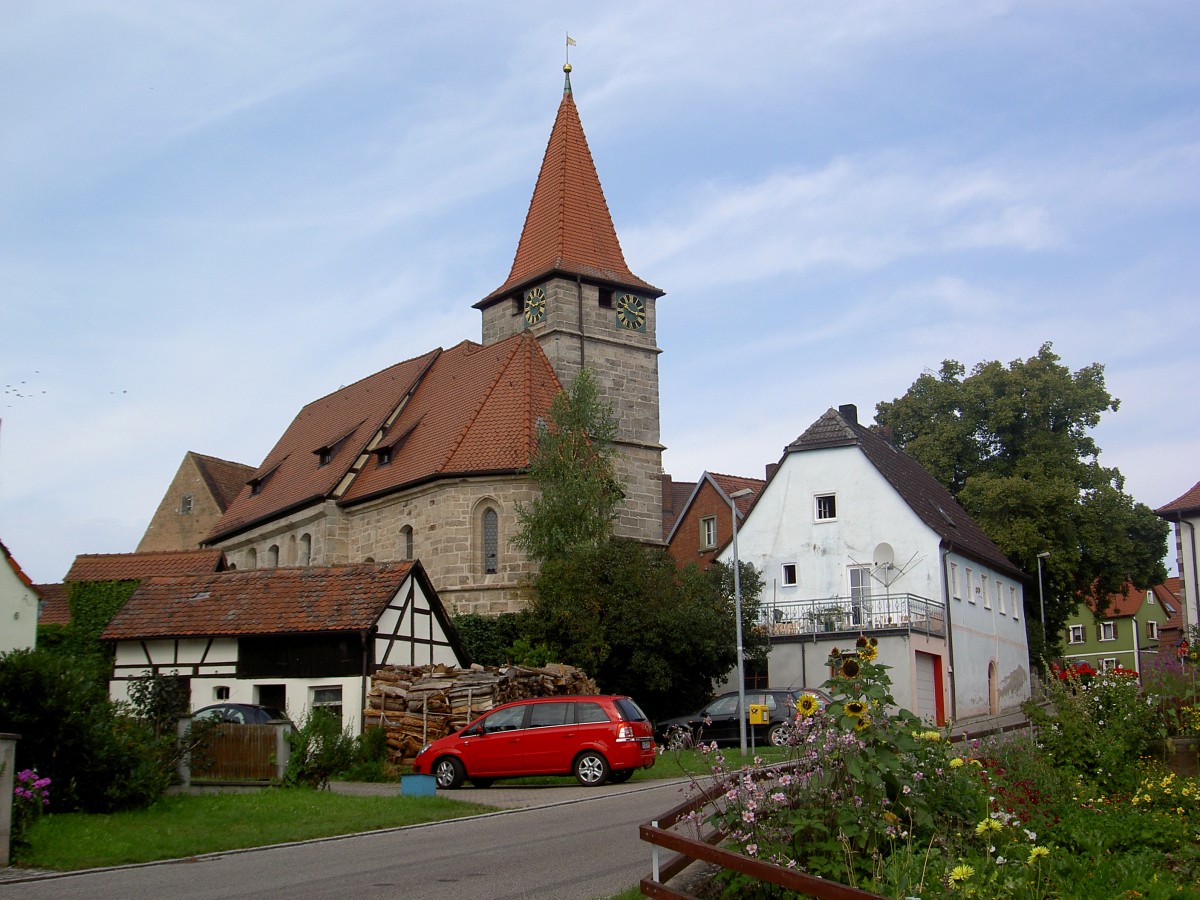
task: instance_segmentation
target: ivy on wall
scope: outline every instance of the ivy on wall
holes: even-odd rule
[[[63,633],[61,646],[64,651],[74,654],[92,654],[111,655],[112,649],[101,642],[100,636],[115,614],[122,608],[139,584],[137,580],[126,581],[78,582],[68,582],[68,602],[71,618]]]

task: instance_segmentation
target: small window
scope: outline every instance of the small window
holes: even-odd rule
[[[312,539],[310,534],[306,533],[301,536],[299,544],[298,564],[302,566],[308,566],[311,561],[311,549]]]
[[[782,583],[786,586],[793,586],[797,584],[797,565],[794,563],[787,563],[782,565]]]
[[[400,544],[401,558],[405,560],[413,560],[413,530],[412,526],[406,525],[400,529]]]
[[[1069,643],[1074,644],[1081,644],[1085,642],[1084,626],[1081,624],[1075,624],[1070,626],[1069,637]]]
[[[1101,660],[1101,671],[1112,671],[1118,667],[1118,660],[1115,658],[1105,658]]]
[[[715,547],[717,543],[717,521],[715,516],[704,517],[700,521],[700,548],[703,550],[711,549]]]
[[[991,597],[990,597],[988,584],[989,580],[987,575],[981,575],[981,593],[985,609],[991,609]]]
[[[1147,621],[1147,633],[1149,638],[1153,640],[1157,640],[1159,636],[1159,632],[1158,623],[1155,621]]]
[[[335,687],[322,687],[314,688],[312,694],[312,708],[314,712],[320,710],[334,717],[341,725],[343,712],[342,689],[339,685]]]
[[[1012,611],[1012,615],[1014,619],[1019,619],[1019,606],[1016,597],[1016,587],[1012,585],[1009,589],[1010,606]]]
[[[974,575],[973,570],[968,566],[965,570],[965,578],[968,601],[972,603],[976,602],[974,582]]]
[[[322,467],[328,465],[331,461],[333,457],[333,452],[331,448],[322,448],[317,452],[318,460],[318,465]]]
[[[180,515],[190,515],[193,511],[193,494],[185,494],[181,496],[180,507]]]
[[[815,514],[816,520],[821,521],[835,520],[837,516],[836,503],[836,498],[834,494],[826,494],[815,496]]]
[[[950,566],[950,576],[952,597],[961,600],[961,594],[959,586],[958,573],[958,564],[952,562]]]
[[[225,701],[229,700],[231,695],[229,686],[215,686],[213,690],[213,699],[216,701]]]
[[[280,551],[278,545],[271,545],[268,549],[266,562],[267,566],[273,568],[279,566],[279,561]]]
[[[1006,613],[1003,588],[1001,583],[998,579],[995,583],[995,595],[999,614],[1003,615]]]
[[[1099,624],[1099,640],[1104,641],[1111,641],[1116,640],[1117,633],[1116,630],[1116,623],[1112,621],[1106,621]]]
[[[393,451],[391,447],[386,447],[379,450],[377,454],[377,465],[382,466],[388,465],[392,462],[393,456]]]

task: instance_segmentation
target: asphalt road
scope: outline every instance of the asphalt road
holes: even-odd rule
[[[484,816],[326,840],[46,878],[32,881],[0,884],[0,899],[51,898],[55,900],[151,898],[155,900],[300,897],[307,898],[371,898],[505,900],[520,898],[570,898],[574,900],[609,897],[637,884],[650,869],[650,846],[638,840],[638,826],[681,802],[683,786],[677,782],[653,782],[600,788],[552,787],[521,794],[499,788],[482,791],[467,789],[454,794],[464,800],[524,806]]]

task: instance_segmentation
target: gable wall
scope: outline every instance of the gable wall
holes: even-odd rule
[[[0,653],[16,649],[33,648],[36,641],[39,597],[36,592],[22,581],[10,565],[8,560],[0,551]]]
[[[695,563],[705,569],[716,555],[716,549],[732,537],[732,511],[728,503],[720,495],[711,482],[705,480],[701,484],[684,516],[677,524],[668,550],[680,567]],[[716,518],[716,547],[706,549],[701,546],[701,521],[710,516]],[[742,522],[739,520],[739,539],[741,535]],[[742,544],[739,540],[739,552]]]
[[[169,486],[137,547],[136,552],[198,549],[202,541],[216,524],[222,512],[191,454],[187,454]],[[184,495],[192,496],[192,509],[190,513],[181,513],[181,503]]]

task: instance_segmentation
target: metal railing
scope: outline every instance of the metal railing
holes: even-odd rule
[[[914,594],[898,593],[855,597],[840,596],[796,601],[788,601],[765,605],[759,623],[755,626],[773,637],[851,632],[858,633],[880,630],[899,629],[939,636],[946,635],[946,619],[944,606],[940,603]]]

